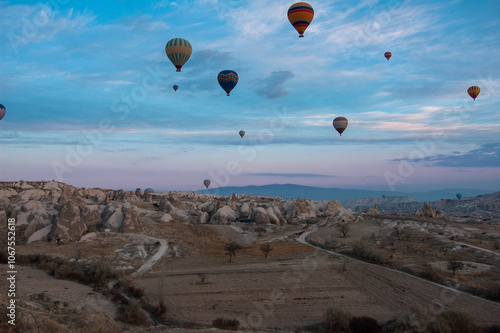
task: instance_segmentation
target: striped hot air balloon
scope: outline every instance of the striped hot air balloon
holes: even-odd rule
[[[314,11],[312,6],[305,2],[299,2],[294,4],[289,8],[288,13],[288,18],[290,22],[297,31],[299,33],[299,37],[304,37],[304,33],[307,28],[313,19],[314,15]]]
[[[348,124],[348,120],[344,117],[336,117],[333,121],[333,127],[337,130],[340,135],[340,137],[346,128],[347,128]]]
[[[391,52],[385,52],[384,56],[388,59],[386,60],[389,60],[391,58],[392,54]]]
[[[0,120],[5,116],[6,112],[6,108],[1,104],[0,105]]]
[[[470,86],[467,91],[470,97],[472,97],[474,101],[476,98],[480,93],[480,88],[477,86]]]
[[[225,92],[226,90],[227,96],[231,96],[230,95],[231,90],[235,87],[238,81],[238,75],[235,71],[229,70],[224,70],[219,73],[217,78],[220,85]]]
[[[239,134],[241,137],[242,139],[245,134],[245,131],[241,130],[240,129]]]
[[[180,72],[182,67],[187,61],[190,57],[192,52],[192,47],[190,43],[186,40],[181,38],[174,38],[167,42],[165,48],[165,52],[167,56],[177,69],[176,71]]]

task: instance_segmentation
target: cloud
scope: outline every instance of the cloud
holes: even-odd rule
[[[294,74],[290,71],[273,71],[271,75],[266,78],[260,83],[258,83],[258,87],[262,85],[262,87],[256,91],[258,95],[263,96],[270,99],[274,99],[278,98],[283,97],[289,94],[282,86],[286,81],[294,77]]]
[[[337,177],[333,175],[318,174],[300,173],[248,173],[247,176],[255,176],[272,177],[276,177],[297,178],[314,178],[333,177]]]
[[[484,144],[478,148],[463,152],[454,152],[448,155],[444,154],[438,154],[431,156],[420,158],[404,158],[391,160],[394,162],[407,162],[432,166],[457,167],[500,167],[500,142],[496,142],[492,143]]]

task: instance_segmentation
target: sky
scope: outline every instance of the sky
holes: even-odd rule
[[[448,188],[500,189],[500,3],[496,0],[475,1],[471,0],[391,0],[309,1],[316,12],[302,39],[287,19],[287,10],[294,2],[279,0],[258,0],[98,1],[53,0],[47,1],[0,1],[0,102],[8,111],[0,123],[0,180],[56,180],[80,187],[200,191],[204,179],[210,179],[213,187],[294,183],[311,186],[402,191],[424,191]],[[165,45],[171,38],[184,38],[191,43],[194,52],[179,73],[165,55]],[[228,98],[217,82],[217,74],[223,70],[236,70],[240,79]],[[350,123],[341,137],[331,125],[334,117],[345,116]],[[468,86],[478,85],[482,91],[474,102],[467,94]],[[383,56],[387,50],[393,53],[389,61]],[[246,131],[242,139],[237,132]]]

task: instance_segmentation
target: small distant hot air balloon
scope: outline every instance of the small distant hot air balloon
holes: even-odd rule
[[[467,91],[470,96],[471,97],[472,97],[474,101],[476,98],[480,93],[480,88],[477,86],[470,86]]]
[[[240,129],[239,134],[241,137],[242,139],[245,134],[245,131],[241,130]]]
[[[5,116],[6,112],[6,111],[5,107],[1,104],[0,105],[0,120]]]
[[[386,57],[389,62],[390,57],[391,59],[392,53],[390,52],[385,52],[384,57],[385,55],[385,59]]]
[[[219,73],[217,78],[220,85],[225,92],[226,90],[227,96],[230,96],[230,93],[234,87],[235,87],[238,82],[238,75],[235,71],[229,70],[224,70]]]
[[[179,90],[178,89],[178,85],[173,85],[174,92],[175,91]]]
[[[211,182],[209,179],[205,179],[203,182],[203,183],[206,187],[207,188],[210,186]]]
[[[304,37],[304,33],[307,28],[313,19],[314,15],[314,11],[312,6],[305,2],[297,2],[290,6],[288,10],[288,18],[290,22],[297,31],[299,33],[299,37]]]
[[[165,50],[166,55],[177,69],[176,71],[180,72],[182,67],[187,61],[190,57],[192,52],[192,47],[190,43],[186,40],[181,38],[174,38],[166,43]]]
[[[456,196],[460,201],[462,197],[462,194],[461,193],[457,193]]]
[[[347,128],[348,124],[348,120],[344,117],[336,117],[333,121],[333,127],[339,132],[340,136],[341,136],[345,129]]]

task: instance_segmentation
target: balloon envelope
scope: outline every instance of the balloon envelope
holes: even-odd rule
[[[231,90],[235,87],[238,81],[238,77],[237,73],[231,70],[224,70],[219,73],[217,78],[220,85],[225,92],[226,90],[227,96],[231,96],[230,95]]]
[[[474,101],[476,98],[480,93],[480,88],[477,86],[470,86],[467,91],[470,97],[472,97]]]
[[[341,135],[347,127],[348,125],[348,120],[344,117],[336,117],[333,121],[333,126],[338,132]]]
[[[203,183],[206,187],[207,188],[210,186],[211,182],[209,179],[205,179],[203,182]]]
[[[389,60],[391,58],[392,54],[391,52],[385,52],[384,56],[388,59],[386,60]]]
[[[0,120],[5,116],[6,112],[6,111],[5,107],[1,104],[0,105]]]
[[[190,57],[192,52],[192,48],[190,43],[186,40],[181,38],[174,38],[167,42],[165,48],[165,52],[167,56],[177,69],[178,72],[180,72],[182,67],[187,61]]]
[[[174,92],[175,91],[179,90],[178,89],[178,85],[173,85]]]
[[[462,194],[461,193],[457,193],[456,196],[460,201],[462,197]]]
[[[304,37],[304,33],[307,28],[313,19],[314,15],[314,11],[312,6],[305,2],[298,2],[290,6],[288,10],[288,19],[289,21],[297,31],[299,33],[299,37]]]
[[[243,139],[244,134],[245,136],[245,131],[241,130],[240,132],[239,130],[239,134]]]

